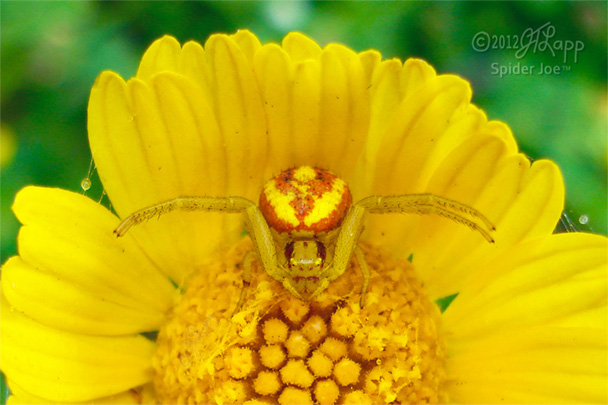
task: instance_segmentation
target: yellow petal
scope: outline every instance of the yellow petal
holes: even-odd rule
[[[327,168],[348,179],[364,146],[369,124],[369,96],[366,85],[365,74],[358,55],[344,46],[332,44],[327,46],[321,55],[321,91],[318,142],[315,156],[316,162],[320,167]]]
[[[226,195],[225,171],[225,154],[212,112],[199,87],[185,77],[166,72],[149,79],[149,85],[135,78],[127,84],[113,72],[103,72],[92,89],[89,106],[89,137],[93,156],[102,182],[118,214],[123,218],[135,211],[166,200],[186,195]],[[197,213],[193,214],[178,213],[165,216],[160,221],[143,225],[131,231],[151,258],[176,282],[180,283],[187,274],[200,267],[219,242],[223,218],[218,214]]]
[[[501,223],[499,227],[500,214],[496,212],[498,207],[510,203],[509,199],[518,197],[503,191],[496,192],[498,184],[504,188],[507,184],[494,180],[498,173],[504,172],[504,165],[510,165],[519,168],[529,169],[528,164],[510,159],[516,151],[510,131],[506,125],[491,122],[469,130],[471,137],[453,150],[434,173],[427,187],[426,192],[461,202],[477,209],[492,221],[501,231],[508,227],[525,227],[530,223]],[[421,275],[434,299],[456,293],[471,273],[471,267],[495,253],[496,246],[488,243],[481,235],[464,226],[434,215],[398,219],[403,225],[402,229],[385,231],[385,237],[393,236],[396,250],[399,245],[409,247],[402,254],[407,255],[414,253],[416,266],[424,271]],[[519,176],[512,179],[514,188],[523,180]],[[507,244],[504,238],[496,244]],[[538,202],[540,208],[546,201],[542,200]],[[553,228],[549,227],[545,232],[550,233]],[[498,232],[492,235],[499,239]],[[531,204],[530,200],[520,203]],[[498,204],[496,199],[504,199]]]
[[[368,142],[367,153],[367,161],[373,162],[364,172],[373,171],[373,185],[367,193],[381,195],[420,193],[425,192],[431,177],[448,155],[466,139],[474,135],[472,131],[478,128],[484,123],[485,117],[476,109],[469,106],[470,90],[468,83],[454,76],[440,76],[429,79],[424,86],[410,85],[416,88],[395,107],[391,106],[399,98],[391,88],[401,82],[398,76],[401,72],[397,63],[386,63],[384,68],[378,68],[378,75],[385,69],[385,78],[380,81],[378,90],[393,97],[394,101],[386,105],[387,109],[394,109],[388,126],[373,126],[383,133],[382,139],[377,146],[377,152]],[[384,215],[370,218],[369,233],[367,237],[385,246],[396,254],[407,257],[418,228],[419,218],[408,216]],[[449,117],[443,120],[437,120],[436,116]],[[393,84],[383,88],[387,81]],[[416,65],[411,63],[410,70]]]
[[[598,235],[572,233],[553,235],[517,245],[485,264],[476,272],[444,314],[446,332],[455,345],[464,345],[474,339],[488,335],[503,334],[509,330],[546,324],[562,324],[562,318],[566,318],[566,324],[572,324],[577,313],[582,313],[585,318],[589,316],[588,310],[606,307],[608,290],[607,269],[607,256],[608,252],[606,238]],[[607,319],[597,318],[596,328],[607,329]],[[601,315],[603,311],[592,311],[595,316]]]
[[[248,60],[250,64],[253,64],[253,59],[255,54],[261,46],[259,39],[252,33],[248,30],[239,30],[233,35],[230,36],[239,47],[242,51]]]
[[[606,338],[606,329],[544,327],[512,331],[494,335],[492,339],[477,340],[471,350],[448,356],[446,371],[448,379],[445,385],[452,403],[478,403],[482,404],[495,403],[547,404],[570,403],[607,403],[608,381]]]
[[[412,94],[423,84],[436,77],[436,73],[433,67],[423,60],[414,58],[410,58],[405,61],[401,74],[401,83],[400,90],[403,95],[403,98],[407,97]]]
[[[176,72],[180,70],[180,56],[181,48],[179,42],[172,36],[165,35],[165,36],[153,42],[144,54],[140,63],[137,74],[137,78],[146,81],[154,74],[165,70]]]
[[[355,170],[354,179],[350,184],[351,190],[356,197],[361,198],[372,194],[374,177],[378,156],[378,151],[395,110],[402,100],[400,77],[402,66],[401,62],[396,59],[379,62],[372,72],[366,72],[366,76],[371,74],[368,90],[370,99],[370,123],[363,156]]]
[[[373,216],[370,221],[368,238],[378,241],[401,257],[406,257],[413,253],[415,266],[425,272],[421,274],[433,299],[456,293],[476,266],[500,250],[522,241],[551,233],[560,216],[564,199],[563,181],[557,165],[547,161],[537,161],[533,165],[522,155],[518,155],[512,133],[506,125],[496,122],[486,122],[485,115],[473,105],[453,114],[450,124],[438,139],[438,145],[426,152],[427,158],[412,176],[431,177],[419,192],[427,192],[458,201],[476,208],[496,226],[497,231],[492,234],[497,244],[489,244],[477,233],[466,227],[436,216],[391,215]],[[404,178],[401,183],[420,181]],[[400,159],[406,159],[405,153]]]
[[[173,302],[176,292],[170,282],[150,261],[131,238],[116,239],[112,232],[118,223],[118,219],[102,206],[81,195],[62,190],[36,187],[26,187],[18,194],[13,207],[16,216],[24,225],[20,232],[18,241],[20,256],[10,259],[2,268],[2,288],[11,304],[21,312],[45,324],[81,333],[108,334],[119,334],[157,330]]]
[[[506,190],[513,199],[511,203],[500,211],[490,212],[488,216],[495,219],[497,230],[496,238],[498,243],[504,245],[513,244],[525,239],[550,234],[556,226],[564,207],[564,183],[559,169],[554,162],[546,160],[539,160],[534,162],[520,184],[516,184],[515,190]]]
[[[468,83],[455,76],[444,75],[434,78],[405,98],[395,112],[394,119],[387,128],[385,136],[379,150],[376,174],[375,191],[385,194],[422,192],[433,171],[443,159],[449,150],[458,140],[442,136],[450,125],[450,120],[458,110],[466,109],[471,96],[471,91]],[[436,117],[446,117],[440,121]]]
[[[74,332],[110,335],[117,335],[147,331],[158,330],[164,318],[163,312],[145,308],[135,308],[132,302],[129,307],[125,307],[124,303],[108,301],[108,294],[98,293],[93,295],[94,286],[82,286],[76,282],[59,277],[55,274],[38,270],[26,263],[18,257],[13,257],[2,266],[2,283],[3,291],[9,302],[19,311],[47,325]]]
[[[587,234],[559,234],[518,245],[488,263],[476,273],[443,315],[443,325],[448,354],[447,371],[448,379],[447,388],[452,402],[467,403],[606,403],[608,388],[608,366],[605,360],[607,355],[608,320],[606,316],[608,282],[606,256],[608,252],[605,237]]]
[[[422,270],[420,276],[434,299],[449,295],[457,291],[465,283],[474,262],[468,261],[468,255],[475,251],[480,251],[475,258],[481,260],[479,254],[489,255],[494,253],[496,247],[489,243],[478,233],[465,226],[435,215],[413,216],[398,221],[407,223],[404,230],[396,233],[396,240],[406,241],[402,246],[407,246],[414,255],[416,267]],[[479,204],[478,199],[496,171],[500,169],[500,164],[509,153],[506,144],[497,136],[476,135],[454,150],[435,173],[427,188],[427,192],[466,204],[476,208],[493,221],[498,219],[491,215],[490,207]],[[468,262],[468,267],[460,264],[464,261]]]
[[[207,104],[211,107],[213,100],[211,88],[212,88],[210,67],[206,52],[198,42],[190,41],[184,44],[181,55],[182,67],[183,74],[191,80],[198,84],[204,95]]]
[[[260,187],[263,182],[262,173],[267,151],[267,140],[263,104],[252,68],[243,52],[230,37],[223,35],[212,35],[206,43],[205,48],[210,64],[213,104],[227,155],[227,195],[235,194],[254,199],[258,197]]]
[[[259,81],[268,121],[270,158],[268,176],[277,174],[280,170],[305,164],[326,168],[344,176],[351,172],[362,150],[366,137],[369,118],[365,73],[358,55],[344,47],[331,45],[321,52],[318,58],[294,62],[286,51],[270,43],[259,50],[254,59],[255,71]]]
[[[272,156],[273,165],[278,169],[304,165],[311,160],[311,148],[304,150],[297,148],[295,144],[296,130],[293,116],[302,113],[294,110],[293,89],[294,67],[285,51],[275,44],[269,44],[262,47],[255,56],[254,62],[255,72],[259,82],[267,118],[269,145],[269,155]],[[272,169],[267,172],[268,178],[274,174]],[[308,139],[311,145],[315,144]]]
[[[449,224],[450,228],[445,228],[445,242],[440,250],[427,248],[423,254],[419,254],[421,265],[426,269],[432,268],[439,278],[434,278],[431,296],[435,299],[458,292],[478,266],[502,250],[524,241],[550,235],[555,227],[562,211],[564,200],[564,186],[559,169],[553,162],[540,160],[531,165],[528,159],[522,155],[511,155],[501,160],[494,169],[485,173],[479,173],[479,181],[485,182],[483,190],[469,203],[486,215],[497,228],[493,234],[496,244],[488,244],[474,232]],[[449,188],[455,191],[475,178],[470,177],[460,184],[456,183]],[[445,193],[450,197],[451,191],[446,189]]]
[[[105,337],[76,334],[45,326],[19,313],[2,298],[2,327],[0,333],[2,341],[2,350],[0,354],[2,369],[8,380],[13,382],[26,391],[48,400],[60,402],[80,402],[117,394],[150,381],[152,374],[151,364],[155,344],[143,337],[138,335],[115,337]]]
[[[78,403],[90,405],[101,404],[105,405],[112,404],[153,404],[157,401],[150,401],[154,395],[152,386],[149,384],[137,389],[131,389],[108,397],[98,398],[92,400]],[[19,405],[58,404],[66,403],[64,402],[51,401],[32,394],[24,390],[15,383],[11,381],[8,382],[11,395],[7,401],[7,405]]]
[[[291,32],[285,36],[282,42],[282,47],[289,55],[293,62],[300,62],[309,59],[316,59],[321,54],[322,50],[316,42],[304,35],[298,32]]]
[[[371,83],[367,86],[370,94],[370,106],[371,110],[369,131],[365,147],[365,156],[358,164],[355,177],[356,181],[352,188],[355,195],[366,196],[374,192],[373,182],[376,177],[377,161],[386,158],[385,154],[380,150],[380,146],[385,142],[385,136],[392,137],[396,134],[387,134],[387,130],[393,121],[403,114],[402,107],[398,108],[405,99],[415,93],[418,88],[428,81],[435,79],[436,74],[433,68],[422,60],[410,58],[403,65],[400,60],[394,59],[378,62],[371,77]]]
[[[294,67],[293,90],[293,105],[292,109],[293,113],[291,125],[293,129],[293,138],[291,150],[295,152],[294,160],[294,164],[299,165],[300,160],[304,164],[321,165],[315,159],[316,150],[319,133],[320,108],[322,88],[320,83],[321,71],[320,63],[316,60],[308,60],[303,62],[297,63]]]
[[[368,83],[368,86],[371,85],[373,75],[376,69],[380,64],[382,60],[382,56],[378,51],[374,50],[368,50],[359,53],[359,57],[363,68],[365,73],[366,83]]]
[[[147,173],[151,173],[152,168],[147,166],[146,148],[139,136],[132,102],[128,97],[126,84],[118,75],[112,72],[103,72],[97,79],[91,91],[88,109],[88,131],[92,154],[99,172],[100,177],[104,187],[111,197],[113,205],[120,215],[126,215],[135,210],[141,208],[141,204],[154,202],[156,198],[156,186],[153,179]]]

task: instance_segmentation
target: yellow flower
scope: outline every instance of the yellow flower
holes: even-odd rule
[[[13,210],[23,225],[19,234],[19,255],[8,260],[2,268],[1,366],[11,389],[10,403],[323,403],[607,403],[607,309],[606,237],[581,233],[551,235],[564,203],[563,181],[556,165],[543,159],[532,164],[520,153],[507,125],[489,120],[472,103],[469,83],[453,75],[439,75],[422,60],[383,60],[375,50],[358,53],[338,44],[321,47],[299,33],[288,34],[281,44],[261,44],[253,34],[243,30],[233,35],[212,35],[203,47],[192,41],[181,47],[171,36],[156,41],[144,55],[136,77],[126,82],[113,72],[102,72],[91,91],[88,130],[95,164],[116,214],[82,195],[57,189],[27,187],[17,195]],[[123,239],[111,234],[122,218],[141,208],[182,195],[241,196],[257,202],[263,183],[284,169],[308,164],[330,170],[346,181],[355,201],[370,195],[431,193],[475,207],[495,224],[494,245],[463,226],[436,216],[370,215],[360,242],[372,273],[366,306],[358,306],[362,278],[357,262],[310,304],[296,299],[254,263],[254,277],[242,308],[232,317],[241,290],[243,256],[252,248],[239,215],[193,212],[172,213],[133,228]],[[454,300],[442,314],[434,301],[447,297]]]

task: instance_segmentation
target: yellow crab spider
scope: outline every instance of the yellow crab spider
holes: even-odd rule
[[[345,182],[327,170],[304,166],[286,170],[270,180],[263,188],[258,207],[253,201],[240,197],[180,197],[142,209],[128,216],[114,231],[117,236],[122,236],[133,226],[157,216],[176,210],[189,211],[212,211],[245,214],[245,227],[254,244],[257,258],[268,275],[283,285],[286,290],[301,300],[310,301],[326,289],[330,283],[345,272],[354,253],[363,274],[363,285],[361,291],[360,305],[364,306],[366,293],[371,274],[362,251],[357,245],[366,213],[396,213],[437,214],[467,226],[478,232],[490,243],[495,242],[489,232],[496,230],[491,222],[477,210],[464,204],[431,194],[419,194],[367,197],[352,205],[351,194]],[[255,256],[251,250],[244,258],[243,287],[237,309],[243,304],[246,288],[252,280],[251,263]]]

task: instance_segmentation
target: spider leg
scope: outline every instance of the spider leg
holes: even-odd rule
[[[243,283],[238,303],[232,315],[234,316],[241,308],[244,302],[246,295],[248,287],[249,288],[252,278],[252,263],[255,258],[255,253],[252,249],[245,254],[243,261]]]
[[[173,211],[210,211],[234,213],[240,213],[255,205],[252,201],[241,197],[180,197],[163,202],[144,208],[133,213],[123,220],[113,232],[119,237],[124,236],[128,230],[132,227],[149,220],[156,216],[160,216]]]
[[[371,272],[368,266],[361,248],[357,245],[359,237],[363,229],[363,220],[367,210],[368,209],[357,204],[351,208],[343,221],[338,235],[336,241],[332,266],[328,271],[325,283],[321,285],[313,295],[316,296],[326,288],[330,282],[338,278],[345,272],[349,265],[353,254],[355,254],[361,270],[363,274],[363,283],[361,292],[360,305],[362,309],[365,304],[367,290],[371,276]]]
[[[410,213],[427,215],[434,214],[442,216],[464,225],[478,232],[490,243],[495,243],[489,232],[496,230],[494,226],[481,212],[467,205],[448,199],[431,194],[410,194],[412,195],[388,196],[371,196],[360,201],[356,204],[367,209],[371,213],[389,213],[393,212],[402,213]]]
[[[355,254],[358,262],[363,275],[363,283],[361,291],[360,303],[360,307],[363,308],[366,302],[366,295],[370,280],[371,276],[371,272],[365,258],[364,253],[360,247],[356,246],[355,250]]]
[[[267,223],[261,212],[254,202],[242,197],[178,197],[137,211],[130,215],[121,222],[114,232],[119,237],[124,236],[129,229],[156,216],[160,216],[173,211],[199,211],[235,213],[243,213],[245,217],[245,227],[255,246],[258,258],[267,274],[279,282],[284,283],[286,272],[278,265],[275,242]],[[251,263],[254,256],[248,253],[244,260],[244,288],[251,282]],[[245,292],[243,289],[237,310],[243,302]],[[297,296],[292,287],[290,292]]]
[[[363,229],[363,220],[366,212],[366,208],[354,204],[349,211],[343,221],[336,239],[332,263],[331,267],[328,270],[322,283],[312,295],[311,298],[316,296],[328,287],[329,283],[342,275],[349,266],[353,253],[356,252],[364,277],[364,284],[362,293],[365,293],[369,282],[370,274],[369,269],[366,264],[361,264],[364,260],[362,253],[359,253],[357,245],[359,237]],[[361,303],[365,301],[362,296]]]

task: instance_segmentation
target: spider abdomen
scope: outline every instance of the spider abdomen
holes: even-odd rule
[[[331,231],[339,227],[352,203],[351,193],[346,183],[334,174],[326,170],[307,166],[285,170],[266,183],[260,197],[259,207],[269,226],[279,233],[307,232],[312,235]]]

